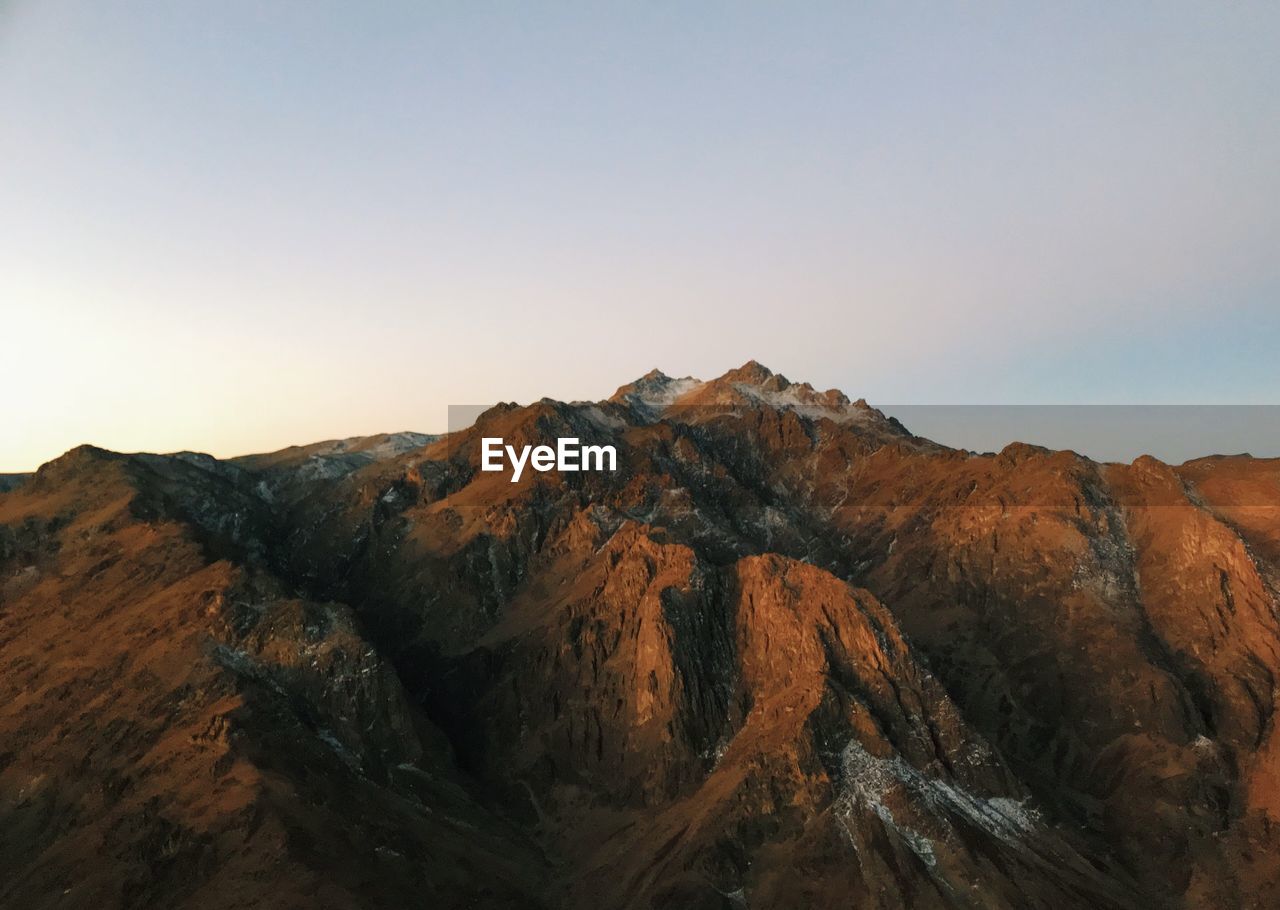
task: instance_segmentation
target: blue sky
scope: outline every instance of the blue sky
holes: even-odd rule
[[[7,337],[0,375],[8,394],[0,470],[25,470],[84,440],[125,450],[196,448],[224,455],[355,433],[443,427],[448,403],[601,397],[651,367],[709,377],[753,357],[793,377],[882,403],[1274,403],[1280,400],[1280,255],[1280,6],[1266,3],[926,4],[111,3],[0,2],[0,323]]]

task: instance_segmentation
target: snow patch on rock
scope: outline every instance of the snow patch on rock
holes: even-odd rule
[[[1039,814],[1022,801],[1007,797],[981,797],[952,782],[929,776],[896,755],[886,758],[871,755],[856,739],[847,745],[842,754],[842,789],[833,809],[857,849],[857,824],[868,809],[930,869],[937,864],[937,842],[947,843],[955,836],[954,820],[959,820],[1012,846],[1021,846],[1026,836],[1037,831],[1043,825]]]
[[[873,423],[880,414],[865,404],[851,403],[843,396],[833,396],[816,392],[806,384],[797,385],[791,384],[781,388],[773,388],[747,383],[734,383],[734,389],[746,398],[765,404],[778,410],[790,410],[804,417],[814,420],[826,418],[840,424]]]
[[[644,418],[654,420],[660,418],[663,412],[680,398],[704,386],[704,382],[693,377],[671,378],[656,369],[635,382],[619,390],[613,399],[629,406]]]
[[[626,421],[617,415],[608,414],[597,405],[588,405],[582,411],[583,416],[595,426],[600,429],[608,431],[624,430],[628,425]]]

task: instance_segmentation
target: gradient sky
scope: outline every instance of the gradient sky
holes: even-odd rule
[[[572,3],[0,2],[0,377],[4,390],[0,471],[28,470],[82,441],[122,450],[198,449],[224,456],[324,438],[402,429],[441,430],[449,403],[600,397],[652,367],[709,378],[752,357],[790,376],[881,403],[1280,403],[1280,3]]]

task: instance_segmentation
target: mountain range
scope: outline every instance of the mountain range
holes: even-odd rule
[[[82,445],[25,477],[0,478],[0,905],[5,907],[346,908],[1263,908],[1280,887],[1280,734],[1275,726],[1280,649],[1280,460],[1212,456],[1173,467],[1149,457],[1114,465],[1018,442],[984,455],[927,441],[863,401],[793,382],[753,362],[708,382],[651,372],[600,402],[497,404],[464,431],[356,438],[225,460],[195,453],[126,455]],[[518,483],[478,470],[481,437],[535,445],[567,436],[618,448],[617,472],[530,473]]]

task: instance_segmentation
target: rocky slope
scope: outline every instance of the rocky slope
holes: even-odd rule
[[[1280,754],[1274,722],[1280,653],[1280,462],[1242,458],[1110,466],[1017,443],[990,457],[946,449],[836,391],[820,392],[750,363],[709,383],[651,373],[599,403],[497,405],[468,430],[437,438],[402,435],[220,462],[205,456],[120,456],[86,448],[67,454],[0,499],[0,869],[0,902],[7,906],[295,906],[803,907],[1267,907],[1279,873],[1273,821],[1280,816]],[[518,483],[478,468],[482,435],[521,445],[570,436],[618,447],[617,473],[530,473]]]

